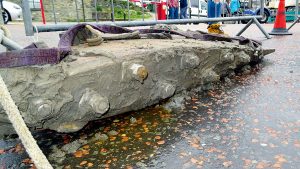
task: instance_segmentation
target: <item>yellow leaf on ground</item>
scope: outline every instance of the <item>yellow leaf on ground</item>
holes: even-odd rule
[[[82,166],[88,163],[87,161],[82,161],[80,164],[80,166]]]
[[[94,164],[93,163],[89,163],[88,162],[87,167],[93,167]]]
[[[155,136],[156,141],[157,140],[161,139],[161,136]]]
[[[263,162],[258,162],[258,164],[256,166],[257,169],[264,169],[268,167],[269,165],[267,163]]]
[[[166,143],[165,142],[164,140],[160,140],[162,141],[158,141],[157,144],[161,145]]]
[[[84,145],[83,148],[85,149],[89,149],[91,147],[88,145]]]
[[[195,164],[196,163],[199,161],[193,158],[191,158],[190,161]]]
[[[75,158],[76,157],[79,158],[83,156],[83,154],[81,150],[77,151],[74,153]]]
[[[273,166],[273,168],[281,168],[281,163],[275,163]]]
[[[225,159],[225,156],[221,154],[218,154],[217,158],[220,159]]]
[[[121,141],[124,142],[128,141],[130,139],[127,137],[123,137]]]

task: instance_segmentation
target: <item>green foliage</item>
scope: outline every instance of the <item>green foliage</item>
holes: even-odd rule
[[[128,17],[127,2],[128,1],[113,0],[114,2],[114,13],[115,19],[124,19],[124,15],[125,16],[127,20]],[[102,12],[104,14],[109,14],[112,12],[111,9],[111,1],[109,0],[101,0],[98,4],[96,8],[97,12],[100,12],[100,16]],[[129,1],[130,17],[133,20],[142,18],[142,8],[130,2]],[[144,9],[144,17],[147,18],[151,17],[150,13],[146,10],[148,9]]]

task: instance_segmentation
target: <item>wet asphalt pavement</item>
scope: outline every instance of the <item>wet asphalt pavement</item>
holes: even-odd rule
[[[234,76],[230,81],[226,80],[218,85],[213,89],[203,93],[191,93],[185,96],[184,104],[176,110],[169,112],[158,106],[137,112],[133,112],[111,118],[106,121],[102,121],[90,123],[84,130],[71,135],[55,133],[51,131],[39,132],[35,134],[38,141],[46,154],[51,154],[50,148],[61,147],[66,144],[79,140],[82,145],[77,151],[67,154],[57,149],[55,158],[49,157],[50,161],[57,168],[150,168],[185,169],[204,168],[208,169],[215,168],[232,168],[236,169],[247,168],[275,168],[296,169],[300,168],[300,29],[294,29],[294,36],[274,37],[270,40],[263,40],[263,48],[275,48],[276,52],[267,56],[261,64],[253,67],[250,73]],[[30,168],[31,162],[26,155],[18,140],[0,141],[0,168]]]

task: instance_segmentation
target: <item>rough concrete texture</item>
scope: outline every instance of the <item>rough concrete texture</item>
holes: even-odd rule
[[[161,100],[168,98],[179,92],[199,86],[218,81],[220,77],[225,76],[233,70],[248,64],[252,61],[257,61],[263,57],[263,49],[255,50],[248,46],[235,43],[200,41],[196,40],[175,38],[174,40],[153,40],[141,39],[137,40],[111,41],[104,43],[99,46],[89,47],[85,44],[73,48],[74,53],[58,65],[35,66],[4,69],[0,69],[1,74],[22,114],[26,123],[31,127],[52,129],[61,132],[75,132],[84,127],[89,121],[99,119],[134,110],[138,110],[157,103]],[[2,126],[9,129],[10,125],[1,107],[0,122],[8,125],[2,125],[0,135],[14,130],[3,130]]]

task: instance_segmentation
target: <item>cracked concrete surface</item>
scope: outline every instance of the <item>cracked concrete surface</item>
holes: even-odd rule
[[[98,46],[90,47],[83,45],[73,47],[73,54],[57,65],[36,66],[2,69],[0,71],[27,125],[34,128],[52,129],[61,132],[75,132],[84,127],[89,121],[104,118],[129,111],[141,109],[157,103],[161,100],[171,97],[176,93],[209,83],[217,81],[237,68],[247,65],[251,62],[256,62],[262,58],[264,54],[262,49],[256,50],[246,45],[239,45],[235,43],[203,41],[188,39],[177,38],[170,40],[151,40],[147,39],[131,40],[109,41]],[[13,131],[1,107],[0,118],[0,136]]]

